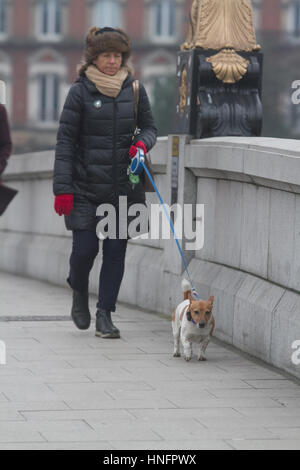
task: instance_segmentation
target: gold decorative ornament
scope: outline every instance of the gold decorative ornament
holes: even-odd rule
[[[192,4],[190,15],[190,22],[186,41],[181,45],[181,50],[188,50],[197,48],[221,50],[220,53],[207,59],[212,65],[217,77],[225,83],[234,83],[242,78],[246,72],[248,62],[234,51],[246,51],[248,52],[260,50],[260,46],[256,43],[253,15],[251,0],[194,0]]]
[[[247,67],[250,61],[245,59],[239,55],[232,49],[224,49],[217,54],[206,59],[206,61],[211,63],[214,72],[217,78],[223,82],[230,84],[235,83],[240,80],[244,76],[247,71]]]
[[[180,86],[179,88],[180,96],[180,100],[179,105],[180,113],[183,114],[186,106],[187,100],[187,70],[185,66],[184,66],[181,72]]]
[[[256,39],[254,27],[253,14],[251,0],[194,0],[191,8],[190,17],[190,22],[187,39],[181,46],[181,50],[186,50],[198,47],[206,49],[215,49],[232,48],[236,50],[249,51],[260,50],[260,46],[256,44]]]

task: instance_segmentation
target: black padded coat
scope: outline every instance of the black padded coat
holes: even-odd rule
[[[96,224],[96,208],[103,203],[108,203],[118,207],[119,196],[127,196],[128,206],[135,203],[145,203],[145,194],[142,181],[134,186],[130,183],[127,171],[130,162],[129,151],[136,123],[134,117],[134,106],[133,77],[129,74],[123,84],[120,92],[116,98],[109,97],[100,93],[94,84],[85,76],[79,77],[70,89],[61,115],[57,137],[54,168],[53,191],[55,195],[64,194],[74,194],[74,208],[70,215],[65,217],[66,229],[71,230],[95,230]],[[154,123],[148,98],[144,86],[140,83],[137,125],[141,130],[136,140],[143,141],[148,151],[156,144],[157,130]]]

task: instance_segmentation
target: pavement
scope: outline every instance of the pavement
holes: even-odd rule
[[[171,321],[164,316],[119,304],[114,319],[121,332],[121,339],[102,339],[94,336],[94,322],[88,331],[78,331],[70,320],[71,290],[26,278],[0,273],[0,340],[6,343],[6,364],[0,364],[0,449],[36,449],[160,450],[290,449],[300,449],[300,382],[271,367],[214,339],[207,348],[207,362],[198,362],[195,355],[188,364],[181,358],[172,358],[173,347]],[[94,318],[96,297],[90,295],[90,308]]]

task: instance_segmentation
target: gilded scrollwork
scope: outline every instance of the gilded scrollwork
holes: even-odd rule
[[[253,14],[251,0],[194,0],[191,8],[190,17],[190,23],[188,31],[187,39],[181,47],[183,50],[197,47],[201,47],[205,49],[213,49],[232,48],[236,50],[248,51],[259,50],[260,46],[256,44],[256,39],[254,27]]]
[[[179,86],[180,96],[180,100],[179,105],[180,113],[183,114],[187,103],[187,70],[185,66],[184,66],[181,72],[180,87]]]
[[[206,60],[211,63],[215,74],[219,80],[220,80],[224,83],[235,83],[241,79],[245,74],[247,70],[247,67],[250,62],[239,55],[235,53],[235,51],[231,49],[224,49],[215,55],[208,58]]]
[[[190,15],[190,22],[186,41],[181,45],[181,50],[189,50],[195,48],[211,49],[223,51],[222,53],[212,56],[206,60],[212,63],[213,68],[219,79],[226,83],[232,83],[241,79],[246,72],[247,68],[246,61],[238,54],[234,51],[256,51],[260,50],[260,46],[256,42],[253,15],[251,0],[194,0],[192,4]]]

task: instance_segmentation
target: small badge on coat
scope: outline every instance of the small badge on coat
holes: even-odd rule
[[[102,104],[102,101],[100,100],[96,100],[94,103],[94,107],[98,109],[101,108]]]

